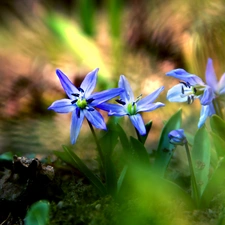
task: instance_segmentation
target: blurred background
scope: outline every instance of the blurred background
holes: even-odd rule
[[[166,106],[155,111],[142,114],[145,121],[153,120],[153,126],[147,142],[148,151],[155,150],[164,121],[168,120],[179,108],[183,109],[183,126],[189,133],[195,133],[200,112],[200,105],[198,100],[191,105],[175,103],[169,103],[166,99],[166,92],[179,81],[164,75],[173,68],[183,68],[189,72],[199,75],[204,80],[206,63],[209,56],[213,59],[218,80],[225,70],[225,54],[224,50],[225,32],[225,0],[188,0],[184,1],[174,0],[63,0],[0,0],[0,147],[0,153],[10,151],[14,154],[34,153],[49,154],[53,150],[60,150],[62,144],[70,145],[70,114],[60,114],[47,110],[48,106],[55,100],[63,98],[65,94],[55,73],[56,68],[60,69],[78,86],[86,74],[96,68],[100,68],[96,91],[113,87],[117,87],[119,77],[122,73],[127,77],[137,97],[141,94],[145,96],[164,85],[165,89],[157,100],[163,102]],[[89,139],[92,138],[86,121],[82,128],[75,148],[80,156],[87,159],[92,158],[93,153]],[[136,135],[128,119],[120,120],[125,130],[131,135]],[[107,115],[104,113],[107,122]]]

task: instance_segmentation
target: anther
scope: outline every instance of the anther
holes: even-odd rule
[[[76,100],[71,101],[71,104],[73,104],[77,102],[78,100],[79,99],[74,99]]]
[[[89,104],[95,100],[92,98],[89,99],[86,99],[86,102]]]
[[[184,85],[186,88],[187,86],[187,84],[185,82],[181,81],[179,82]]]
[[[80,118],[80,108],[77,107],[76,110],[77,117]]]
[[[80,95],[81,94],[75,93],[70,94],[76,97],[79,97]]]
[[[78,90],[83,93],[84,93],[84,90],[82,88],[78,87]]]
[[[94,108],[88,108],[90,107],[86,108],[88,107],[85,108],[89,111],[94,111]]]
[[[127,104],[121,99],[116,99],[115,101],[120,104],[123,105]]]
[[[183,95],[184,93],[184,88],[185,87],[181,86],[181,91]]]

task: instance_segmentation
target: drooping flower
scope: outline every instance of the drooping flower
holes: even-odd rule
[[[178,84],[173,87],[168,91],[167,95],[167,99],[172,102],[187,102],[190,104],[193,102],[195,98],[199,98],[202,105],[207,105],[212,102],[212,101],[215,96],[211,87],[207,85],[203,82],[201,78],[193,74],[191,74],[187,72],[183,69],[176,69],[166,73],[167,76],[171,76],[176,78],[180,80],[180,84]]]
[[[72,112],[71,133],[71,142],[73,145],[76,141],[80,131],[82,123],[83,123],[84,117],[92,124],[97,128],[102,129],[106,129],[106,125],[102,116],[95,108],[100,104],[113,98],[117,96],[124,90],[120,88],[114,88],[109,90],[101,91],[103,92],[92,93],[96,85],[97,77],[97,73],[99,69],[96,69],[87,74],[81,84],[78,88],[74,86],[67,76],[61,71],[57,69],[56,73],[59,79],[64,90],[69,98],[70,99],[64,99],[58,100],[52,103],[52,104],[48,109],[53,110],[58,113],[65,113]]]
[[[218,81],[214,70],[213,63],[212,59],[210,58],[209,58],[207,63],[205,76],[207,85],[209,85],[212,89],[215,94],[216,97],[224,99],[225,97],[225,72],[222,76],[219,82]]]
[[[189,104],[193,103],[194,99],[199,98],[201,103],[202,107],[198,124],[199,129],[203,124],[204,124],[207,118],[207,117],[212,116],[215,112],[212,101],[215,97],[215,94],[212,87],[207,82],[207,86],[202,80],[202,79],[197,76],[193,74],[191,74],[182,69],[176,69],[166,73],[168,74],[165,75],[174,77],[180,80],[180,83],[176,85],[169,90],[167,94],[167,99],[172,102],[188,102],[188,105]]]
[[[175,145],[182,145],[186,143],[187,142],[186,137],[184,133],[184,130],[182,129],[178,129],[176,130],[172,130],[168,135],[168,139],[169,137],[170,143],[171,143]]]
[[[123,116],[128,115],[133,125],[138,131],[141,135],[145,135],[146,133],[146,129],[142,118],[140,114],[140,112],[147,112],[152,111],[160,107],[164,106],[164,104],[160,102],[153,103],[160,93],[163,91],[164,87],[161,87],[151,94],[142,99],[142,95],[138,96],[135,100],[134,95],[129,83],[124,75],[120,76],[119,84],[119,88],[123,88],[125,91],[120,94],[120,98],[115,101],[120,104],[103,103],[98,107],[109,112],[108,115],[111,116]]]

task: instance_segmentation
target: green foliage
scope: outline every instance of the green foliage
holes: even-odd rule
[[[25,225],[44,225],[48,224],[49,218],[49,211],[50,207],[49,202],[45,201],[41,201],[34,203],[31,207],[27,213],[26,217],[25,218]]]
[[[218,116],[217,115],[213,115],[210,119],[210,123],[212,131],[216,134],[222,139],[225,141],[224,132],[225,134],[225,121]]]
[[[197,184],[200,196],[201,197],[204,190],[208,182],[209,171],[210,165],[210,148],[211,148],[209,136],[205,128],[205,126],[204,126],[198,130],[196,134],[194,139],[194,143],[191,154],[193,163],[193,166],[195,174]]]
[[[172,152],[174,148],[174,145],[170,144],[168,136],[169,132],[173,130],[178,129],[180,128],[182,119],[181,114],[182,114],[182,110],[181,109],[173,115],[166,123],[163,128],[161,134],[159,141],[158,147],[157,149],[155,161],[153,167],[155,170],[159,175],[160,176],[164,176],[166,169],[170,161],[172,156]]]
[[[0,160],[12,160],[13,158],[13,153],[11,152],[6,152],[0,155]]]
[[[87,36],[92,36],[94,35],[95,27],[96,21],[95,23],[94,16],[95,8],[95,4],[94,0],[79,0],[78,3],[78,12],[80,16],[80,20],[82,28],[85,34],[89,35]]]
[[[143,144],[144,143],[142,143],[138,140],[132,137],[130,137],[130,140],[133,152],[133,161],[134,161],[142,166],[147,167],[150,165],[149,158],[149,154],[148,154],[146,149]]]
[[[113,151],[116,146],[118,142],[118,134],[115,129],[116,129],[114,124],[108,124],[108,129],[99,141],[101,148],[103,151],[104,160],[103,165],[104,171],[105,173],[107,192],[113,196],[116,194],[117,186],[117,181],[116,170],[114,164],[112,160],[112,155]]]
[[[75,58],[81,63],[92,69],[98,67],[100,68],[99,75],[99,84],[107,88],[112,87],[112,82],[110,82],[107,79],[111,78],[109,70],[106,65],[100,51],[94,41],[85,35],[81,30],[79,26],[75,23],[73,23],[67,19],[60,16],[56,14],[52,14],[45,18],[45,19],[49,27],[55,34],[62,43],[67,47],[69,51],[71,51]]]
[[[121,18],[122,14],[123,2],[122,0],[109,0],[108,2],[107,0],[108,7],[107,7],[109,19],[110,30],[113,37],[115,38],[119,38],[121,33]]]
[[[86,176],[96,189],[99,195],[103,196],[106,195],[107,191],[104,185],[98,177],[93,174],[93,173],[82,161],[72,150],[65,146],[63,146],[63,148],[64,152],[59,152],[55,151],[54,153],[60,158],[67,163],[78,169]]]

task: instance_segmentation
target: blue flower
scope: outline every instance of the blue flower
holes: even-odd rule
[[[170,143],[171,143],[175,145],[182,145],[186,143],[187,142],[186,137],[184,133],[184,130],[182,129],[178,129],[176,130],[172,130],[168,135],[168,139],[169,137]]]
[[[215,96],[211,87],[207,85],[203,82],[201,78],[193,74],[191,74],[182,69],[176,69],[166,73],[167,76],[171,76],[176,78],[180,80],[180,84],[175,85],[175,86],[168,91],[167,95],[167,99],[172,102],[188,102],[190,105],[194,100],[195,98],[199,98],[202,105],[207,105],[212,102],[212,101]]]
[[[219,98],[224,99],[225,95],[225,72],[222,76],[219,82],[218,81],[214,70],[213,63],[212,59],[209,58],[207,64],[205,76],[207,85],[209,85],[212,89],[215,94],[215,96]]]
[[[111,116],[123,116],[128,115],[132,123],[141,135],[145,135],[146,133],[146,129],[142,118],[140,114],[138,113],[143,112],[147,112],[152,111],[160,107],[164,106],[164,104],[160,102],[154,103],[153,103],[160,93],[163,91],[164,87],[162,87],[157,90],[151,94],[142,99],[141,100],[142,95],[140,95],[135,101],[134,95],[130,86],[125,76],[121,74],[119,82],[119,87],[124,89],[125,91],[124,92],[120,94],[120,98],[115,101],[120,104],[116,104],[104,103],[98,107],[109,112],[108,115]]]
[[[168,74],[165,75],[174,77],[180,80],[180,83],[176,85],[169,90],[167,94],[167,99],[172,102],[188,102],[188,105],[189,104],[193,103],[194,99],[199,98],[201,103],[202,107],[198,124],[199,129],[203,124],[204,124],[206,119],[210,116],[215,113],[214,107],[212,102],[215,97],[215,94],[211,86],[207,81],[207,86],[202,80],[202,79],[197,76],[193,74],[191,74],[182,69],[176,69],[166,73]]]
[[[120,88],[116,88],[95,93],[92,93],[96,85],[97,77],[97,73],[99,69],[96,69],[87,74],[87,75],[84,79],[79,88],[76,88],[68,78],[63,72],[57,69],[56,73],[59,79],[64,90],[69,98],[70,99],[64,99],[58,100],[52,103],[52,104],[48,109],[53,110],[58,113],[65,113],[72,112],[71,135],[71,142],[73,145],[76,141],[80,131],[82,123],[83,123],[84,117],[92,124],[97,128],[106,130],[106,126],[104,120],[102,116],[95,108],[100,104],[106,101],[119,95],[124,90]]]

